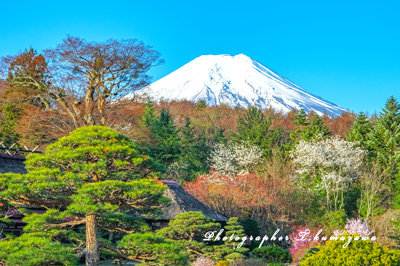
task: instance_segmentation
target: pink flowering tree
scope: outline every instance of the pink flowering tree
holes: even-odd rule
[[[313,241],[316,235],[319,230],[319,228],[314,229],[304,228],[299,228],[296,230],[289,236],[292,243],[291,248],[289,248],[292,258],[294,263],[299,262],[299,261],[309,249],[315,247],[319,244],[317,241]]]
[[[203,256],[198,258],[192,263],[192,266],[215,266],[215,262],[210,259],[206,257]]]
[[[345,226],[344,230],[338,230],[334,231],[334,236],[338,237],[345,234],[346,232],[352,235],[358,235],[361,237],[365,237],[369,236],[374,232],[370,230],[369,229],[367,220],[363,221],[360,219],[352,218],[354,219],[347,219],[347,223]]]

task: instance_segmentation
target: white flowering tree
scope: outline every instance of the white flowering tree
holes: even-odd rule
[[[350,183],[359,178],[364,156],[366,155],[366,151],[358,147],[356,143],[343,140],[338,137],[324,138],[321,136],[316,139],[308,141],[302,140],[297,144],[291,153],[291,157],[296,167],[296,171],[295,182],[302,188],[323,194],[325,198],[325,206],[328,211],[334,211],[342,209],[343,205],[344,194]]]
[[[211,167],[219,173],[228,175],[232,177],[238,174],[246,174],[253,170],[255,166],[261,162],[262,156],[262,150],[256,146],[250,144],[246,142],[238,142],[240,143],[217,144],[212,151],[209,159]]]

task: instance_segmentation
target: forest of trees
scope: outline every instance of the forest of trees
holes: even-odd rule
[[[42,153],[29,155],[26,160],[27,174],[0,174],[1,224],[11,223],[6,214],[9,208],[19,208],[27,225],[22,236],[2,235],[0,241],[0,265],[79,265],[85,259],[87,265],[99,265],[100,260],[133,260],[148,265],[279,265],[286,263],[305,265],[400,265],[400,104],[393,96],[389,97],[378,114],[371,114],[346,112],[336,118],[296,110],[283,114],[271,109],[263,111],[253,107],[246,109],[219,106],[209,107],[203,102],[153,102],[149,100],[123,97],[149,83],[148,70],[162,61],[158,52],[136,40],[93,42],[74,37],[69,37],[55,48],[40,53],[31,48],[20,54],[3,58],[0,67],[0,141],[6,146],[39,148]],[[200,213],[190,212],[179,215],[165,228],[153,232],[140,217],[157,216],[162,205],[169,201],[161,195],[165,187],[154,181],[159,179],[177,181],[192,195],[229,219],[228,224],[220,224]],[[290,235],[290,240],[260,247],[256,240],[241,247],[229,242],[202,242],[205,232],[224,230],[225,235],[247,236],[272,235],[278,227],[282,236]],[[322,228],[325,235],[350,236],[376,236],[376,241],[351,242],[346,249],[339,247],[347,241],[304,241],[298,238],[300,232],[309,231],[313,236]],[[45,214],[33,214],[26,206],[41,206],[47,210]],[[340,250],[333,257],[332,249]]]

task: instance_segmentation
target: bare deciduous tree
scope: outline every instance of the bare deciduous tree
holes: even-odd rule
[[[367,220],[371,216],[376,208],[381,205],[383,199],[389,195],[388,190],[389,189],[385,184],[389,177],[382,169],[378,166],[374,164],[370,167],[365,167],[360,178],[361,192],[359,206],[360,211],[364,216]]]
[[[92,125],[96,124],[107,125],[107,118],[108,110],[113,108],[121,102],[121,98],[148,84],[150,79],[147,73],[150,68],[162,62],[159,58],[160,54],[146,45],[134,39],[122,40],[110,40],[103,42],[88,42],[83,39],[75,37],[67,37],[56,48],[45,50],[44,55],[38,54],[32,49],[17,56],[3,58],[2,63],[3,75],[7,71],[7,81],[10,86],[21,88],[33,89],[35,93],[31,93],[31,98],[48,110],[53,110],[68,116],[75,128],[85,125]]]

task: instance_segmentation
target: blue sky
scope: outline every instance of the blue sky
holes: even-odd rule
[[[1,2],[0,31],[0,56],[15,54],[31,46],[38,50],[55,47],[67,34],[84,38],[91,41],[100,41],[112,38],[119,39],[136,38],[152,46],[161,53],[165,63],[151,71],[155,81],[200,55],[209,54],[235,54],[244,53],[311,92],[343,107],[356,112],[364,111],[370,113],[379,112],[390,94],[400,100],[400,1],[391,0],[379,1],[340,1],[277,0],[273,1],[217,1],[171,1],[132,0],[128,1],[5,1]]]

